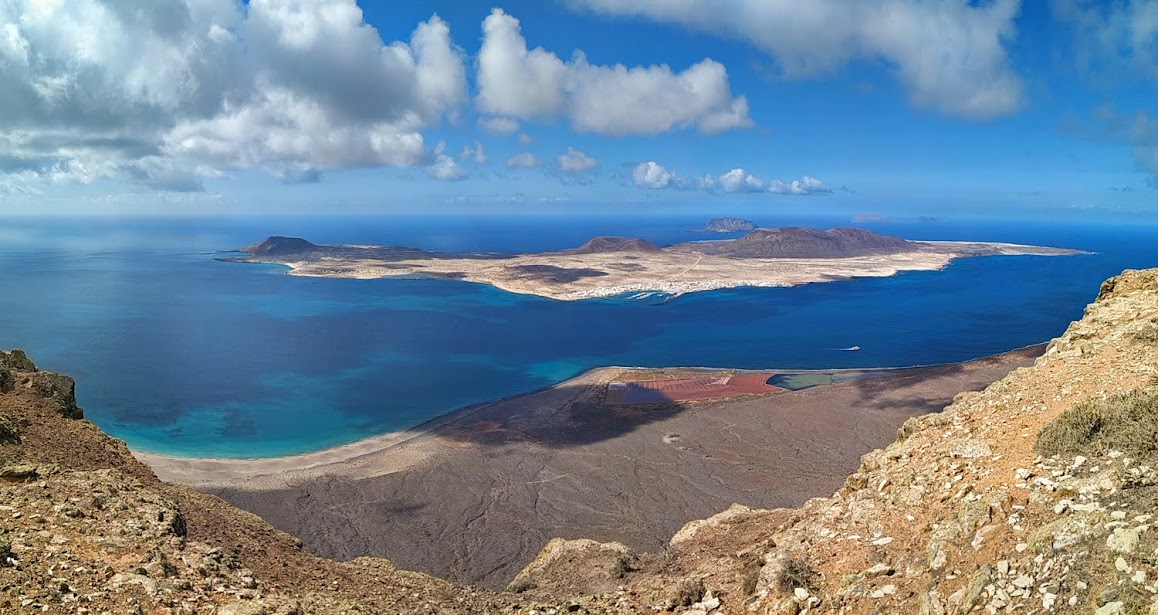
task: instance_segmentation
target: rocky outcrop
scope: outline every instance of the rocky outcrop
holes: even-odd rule
[[[304,239],[298,238],[278,236],[272,236],[263,241],[238,250],[256,256],[282,256],[311,253],[319,249],[319,246]]]
[[[732,232],[751,231],[757,229],[757,225],[753,222],[747,220],[735,218],[724,217],[711,219],[702,230],[709,232],[718,232],[723,233]]]
[[[643,239],[623,237],[599,236],[588,241],[578,248],[568,251],[573,254],[591,254],[617,252],[661,252],[662,248],[651,242]]]

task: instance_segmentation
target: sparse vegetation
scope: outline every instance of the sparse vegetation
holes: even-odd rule
[[[529,577],[520,577],[511,582],[507,587],[507,591],[511,593],[523,593],[538,587],[538,583]]]
[[[20,437],[18,429],[14,421],[5,415],[0,414],[0,443],[7,442],[20,442]]]
[[[777,588],[784,592],[791,592],[796,588],[815,589],[816,573],[805,559],[796,556],[788,556],[783,560],[780,571],[777,577]]]
[[[1036,444],[1038,451],[1046,455],[1075,454],[1102,454],[1114,449],[1140,459],[1153,458],[1158,452],[1158,388],[1152,387],[1102,401],[1090,401],[1077,404],[1057,418],[1040,432]]]
[[[635,569],[632,565],[630,556],[621,553],[616,559],[613,565],[611,572],[612,577],[616,579],[622,579],[630,572],[634,571]]]
[[[10,561],[14,561],[16,557],[11,547],[11,543],[7,536],[0,536],[0,568],[5,567],[9,567],[13,565]]]
[[[1130,334],[1130,336],[1134,341],[1154,345],[1158,345],[1158,323],[1151,323],[1140,329]]]
[[[697,577],[691,577],[681,581],[677,587],[672,600],[675,607],[684,607],[689,606],[701,600],[706,591],[701,578]]]

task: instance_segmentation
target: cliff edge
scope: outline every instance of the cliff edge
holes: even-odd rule
[[[124,445],[81,417],[71,378],[40,370],[22,351],[0,352],[0,613],[212,613],[229,614],[360,613],[507,613],[514,602],[485,591],[458,587],[425,575],[397,570],[384,559],[360,558],[346,563],[327,560],[302,552],[297,539],[215,497],[159,481]]]
[[[623,556],[614,549],[575,541],[554,543],[515,580],[514,589],[548,588],[555,597],[588,591],[592,583],[569,570],[569,561],[589,562],[601,552],[609,555],[626,591],[604,595],[607,604],[631,595],[640,613],[649,608],[688,613],[918,613],[925,615],[976,613],[1061,613],[1111,615],[1158,615],[1158,270],[1128,271],[1104,283],[1099,296],[1031,368],[1021,368],[982,392],[960,394],[945,411],[908,420],[894,444],[864,456],[860,467],[832,497],[811,500],[799,509],[753,510],[740,506],[683,528],[661,556]]]

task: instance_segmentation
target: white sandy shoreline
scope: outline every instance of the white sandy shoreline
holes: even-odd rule
[[[609,298],[629,293],[653,292],[675,295],[744,287],[758,288],[787,287],[859,278],[888,277],[907,271],[940,271],[959,258],[982,256],[1059,256],[1082,254],[1077,250],[994,242],[912,241],[912,251],[835,258],[735,257],[688,251],[677,246],[658,252],[621,252],[513,254],[498,260],[470,255],[391,259],[360,252],[373,246],[334,245],[322,247],[346,249],[342,254],[269,256],[241,257],[240,262],[263,262],[287,265],[292,276],[361,279],[409,277],[444,278],[487,284],[511,293],[535,295],[555,300],[574,301]]]
[[[395,431],[316,451],[291,455],[256,458],[222,458],[173,456],[137,450],[131,451],[136,458],[150,467],[165,481],[200,487],[241,487],[246,484],[261,488],[280,483],[284,484],[325,474],[337,464],[343,464],[348,472],[362,475],[383,474],[401,470],[425,456],[418,450],[409,455],[399,455],[399,463],[359,468],[359,461],[372,455],[391,449],[490,407],[546,392],[583,388],[606,383],[625,370],[652,371],[724,371],[740,373],[772,372],[785,373],[815,373],[890,372],[965,364],[1030,349],[1043,344],[1033,344],[994,355],[957,362],[897,367],[818,369],[811,370],[774,368],[748,369],[685,366],[671,367],[606,366],[589,369],[574,377],[549,386],[486,402],[475,404],[454,410],[407,429]]]

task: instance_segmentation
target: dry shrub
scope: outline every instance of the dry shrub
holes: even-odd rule
[[[529,577],[522,577],[514,580],[512,582],[506,589],[507,592],[514,593],[522,593],[537,588],[539,584]]]
[[[611,576],[616,579],[623,579],[628,573],[637,570],[632,566],[631,557],[625,554],[621,554],[616,558],[611,571]]]
[[[699,602],[706,592],[702,579],[697,577],[683,579],[677,587],[674,595],[672,601],[676,607],[685,607]]]
[[[1038,451],[1046,455],[1075,454],[1103,454],[1112,450],[1117,450],[1139,459],[1151,458],[1158,454],[1158,388],[1151,387],[1102,401],[1088,401],[1077,404],[1054,420],[1039,433],[1036,445]]]
[[[792,592],[795,588],[799,587],[811,590],[815,589],[816,573],[805,560],[797,556],[789,556],[784,558],[777,579],[777,588],[784,592]]]
[[[5,415],[0,414],[0,442],[12,442],[17,443],[21,440],[18,429],[14,421]]]
[[[1152,323],[1139,330],[1131,333],[1130,336],[1134,341],[1154,345],[1158,345],[1158,324]]]

